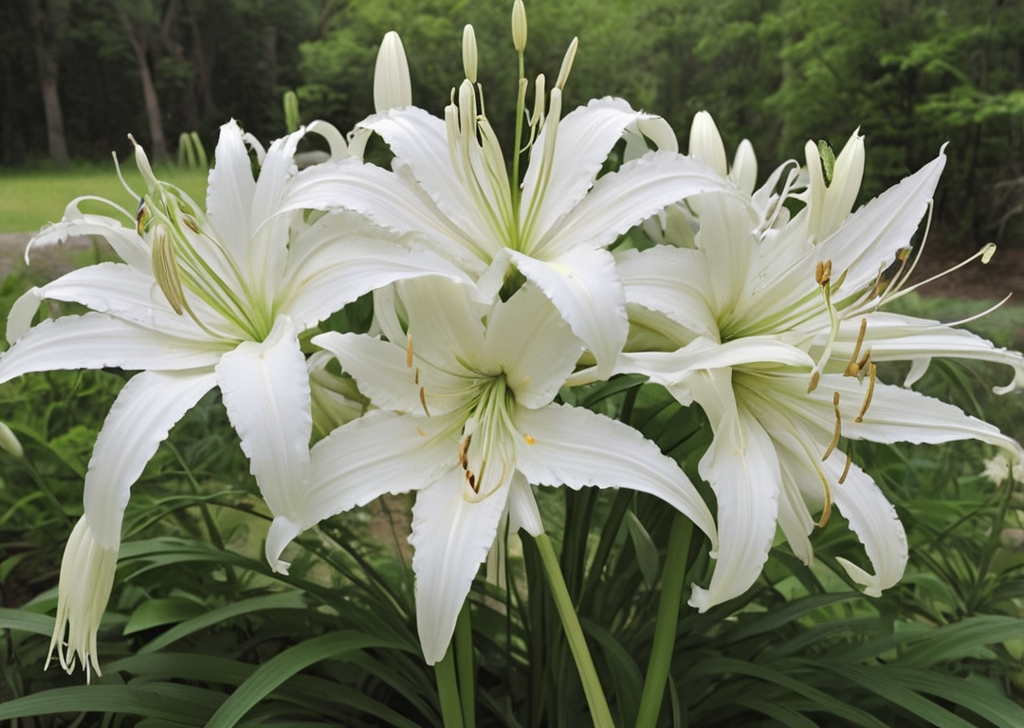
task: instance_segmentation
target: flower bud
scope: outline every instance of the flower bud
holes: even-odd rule
[[[478,59],[477,46],[474,29],[472,25],[467,24],[464,28],[462,47],[463,61],[466,78],[474,85],[477,81],[477,71]]]
[[[0,421],[0,447],[14,457],[19,459],[23,457],[24,453],[22,446],[17,437],[6,423]]]
[[[522,0],[515,0],[513,5],[512,16],[512,29],[513,43],[517,52],[524,52],[527,41],[527,23],[525,7]]]
[[[392,108],[412,105],[411,81],[408,64],[403,45],[399,36],[395,31],[390,31],[383,38],[377,57],[374,78],[374,100],[376,111],[379,113]]]
[[[578,46],[578,38],[574,37],[569,46],[564,57],[555,85],[560,90],[564,89],[569,74],[571,70]]]
[[[723,141],[712,117],[707,111],[700,111],[695,116],[691,126],[689,141],[689,155],[711,167],[714,171],[724,178],[728,175],[726,154]]]

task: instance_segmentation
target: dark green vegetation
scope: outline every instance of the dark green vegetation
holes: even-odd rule
[[[932,158],[948,140],[950,161],[937,203],[939,242],[967,254],[990,240],[1015,246],[1022,232],[1024,115],[1024,3],[1004,0],[640,0],[549,0],[527,4],[530,21],[527,74],[555,73],[567,43],[578,34],[581,47],[568,88],[566,108],[609,93],[667,118],[684,141],[693,113],[706,108],[715,116],[730,147],[748,135],[764,161],[800,158],[806,138],[825,138],[838,149],[857,125],[867,137],[870,164],[862,193],[868,199]],[[461,79],[460,37],[465,22],[476,26],[481,56],[480,79],[488,95],[488,113],[504,141],[512,136],[515,71],[509,28],[509,3],[478,0],[207,0],[17,0],[6,7],[0,37],[0,165],[36,164],[50,156],[60,167],[70,158],[105,159],[113,149],[125,155],[129,131],[146,144],[152,158],[173,154],[181,132],[197,131],[209,149],[221,123],[233,116],[263,141],[285,133],[280,98],[287,88],[298,90],[304,119],[324,118],[346,130],[373,110],[371,80],[377,45],[386,30],[401,32],[412,67],[415,102],[437,113]]]

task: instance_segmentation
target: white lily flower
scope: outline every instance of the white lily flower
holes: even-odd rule
[[[625,487],[658,496],[690,518],[716,543],[714,520],[703,501],[677,464],[632,428],[587,410],[552,403],[584,347],[544,296],[528,283],[507,301],[482,308],[470,300],[467,287],[440,280],[400,283],[400,306],[408,314],[405,328],[394,310],[379,304],[378,315],[387,340],[352,334],[323,333],[312,340],[332,353],[379,409],[339,428],[312,448],[307,489],[294,517],[274,519],[267,545],[279,554],[290,540],[325,517],[361,505],[383,494],[418,490],[412,524],[419,633],[428,664],[442,659],[474,576],[494,543],[504,515],[514,531],[521,527],[535,536],[544,530],[530,485]]]
[[[415,233],[416,240],[455,262],[479,284],[483,300],[491,301],[508,281],[511,291],[524,278],[543,290],[607,374],[628,334],[622,289],[608,248],[618,236],[673,202],[707,189],[733,189],[703,163],[677,154],[675,137],[663,118],[632,110],[622,99],[598,99],[562,118],[562,85],[575,49],[572,45],[545,110],[543,75],[537,82],[537,110],[533,116],[529,165],[520,188],[515,161],[512,174],[472,82],[465,79],[441,120],[418,108],[394,109],[366,120],[362,125],[381,135],[395,155],[392,171],[351,160],[302,172],[293,189],[289,205],[317,209],[349,208],[365,214],[379,224],[400,234]],[[614,144],[627,132],[634,140],[646,135],[658,148],[626,163],[617,172],[597,177]]]
[[[277,214],[295,171],[292,157],[305,129],[277,141],[263,155],[261,172],[255,179],[242,130],[233,122],[223,125],[209,182],[206,214],[180,190],[155,179],[141,148],[136,157],[149,187],[136,216],[114,205],[124,220],[80,213],[77,200],[69,205],[63,221],[40,232],[29,246],[58,242],[71,235],[98,234],[109,241],[126,263],[103,263],[76,271],[22,296],[12,308],[6,332],[13,345],[0,359],[0,383],[34,370],[112,367],[141,371],[124,386],[99,433],[85,479],[83,518],[76,530],[76,547],[65,555],[55,640],[63,667],[71,671],[77,658],[98,672],[94,631],[113,582],[106,576],[115,562],[130,488],[173,425],[207,392],[217,386],[262,494],[274,514],[292,515],[300,496],[312,427],[309,377],[297,335],[366,292],[397,280],[443,270],[443,261],[380,239],[380,231],[351,215],[326,215],[309,224],[300,213]],[[46,299],[79,303],[92,310],[80,316],[66,316],[28,328],[39,304]],[[80,589],[99,590],[86,599]],[[70,642],[61,644],[67,626]],[[449,274],[465,278],[449,265]]]
[[[767,558],[778,524],[797,555],[809,563],[813,554],[808,536],[817,520],[823,526],[834,503],[843,512],[864,545],[874,573],[842,559],[850,576],[874,596],[901,578],[907,557],[906,539],[896,514],[874,482],[838,450],[843,440],[935,443],[977,438],[1021,458],[1021,447],[994,427],[941,402],[877,381],[874,360],[919,359],[941,355],[977,358],[1013,365],[1019,385],[1024,367],[1020,353],[997,349],[979,337],[932,322],[875,311],[887,296],[875,288],[879,276],[908,241],[928,207],[945,158],[941,157],[850,216],[853,180],[859,187],[859,136],[855,135],[838,175],[850,176],[835,194],[815,189],[806,208],[794,217],[765,224],[765,212],[781,206],[786,191],[767,207],[763,188],[748,201],[720,194],[702,194],[695,202],[699,227],[692,249],[664,246],[618,256],[633,328],[631,341],[615,370],[642,373],[667,388],[682,403],[699,402],[710,420],[715,439],[698,467],[718,495],[720,544],[717,568],[707,589],[695,589],[690,603],[702,610],[742,593],[754,582]],[[810,224],[808,210],[817,204],[818,219]],[[713,148],[705,127],[702,145]]]

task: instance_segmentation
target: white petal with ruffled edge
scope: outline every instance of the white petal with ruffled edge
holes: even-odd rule
[[[116,549],[120,542],[122,520],[130,489],[173,426],[202,396],[217,384],[213,369],[193,371],[173,372],[144,371],[136,375],[125,384],[107,415],[96,441],[86,474],[83,501],[92,536],[104,549]]]
[[[675,461],[662,454],[655,444],[627,425],[581,408],[553,404],[536,410],[517,407],[513,416],[516,428],[523,437],[516,442],[517,467],[531,483],[542,485],[565,485],[574,489],[590,486],[627,488],[656,496],[674,507],[693,521],[711,540],[713,550],[718,548],[718,536],[713,517],[699,494]]]

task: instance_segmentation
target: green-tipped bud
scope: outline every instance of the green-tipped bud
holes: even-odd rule
[[[24,453],[21,443],[17,437],[6,423],[0,421],[0,447],[14,457],[19,459],[23,457]]]
[[[411,82],[408,64],[403,45],[397,32],[390,31],[384,37],[377,56],[374,79],[374,104],[378,113],[397,107],[410,106],[412,102]]]
[[[152,190],[156,188],[159,183],[153,171],[143,147],[137,143],[133,136],[129,133],[128,137],[134,146],[134,153],[137,166],[146,184],[148,189]]]
[[[571,70],[578,46],[578,38],[574,37],[569,46],[564,57],[555,85],[558,89],[563,90],[567,81],[569,74]]]
[[[527,42],[527,21],[525,7],[522,0],[515,0],[513,5],[512,14],[512,29],[513,43],[516,51],[522,53],[525,49]]]
[[[477,81],[477,75],[478,59],[477,44],[474,30],[472,25],[468,24],[464,28],[462,47],[463,62],[466,78],[474,85]]]
[[[154,276],[161,290],[164,294],[175,313],[182,315],[187,308],[187,304],[182,285],[174,252],[174,243],[170,232],[166,226],[159,224],[154,226],[151,239],[152,250],[151,259]]]
[[[286,129],[288,133],[292,133],[298,130],[300,125],[299,104],[296,93],[292,90],[287,90],[283,96],[283,106]]]

